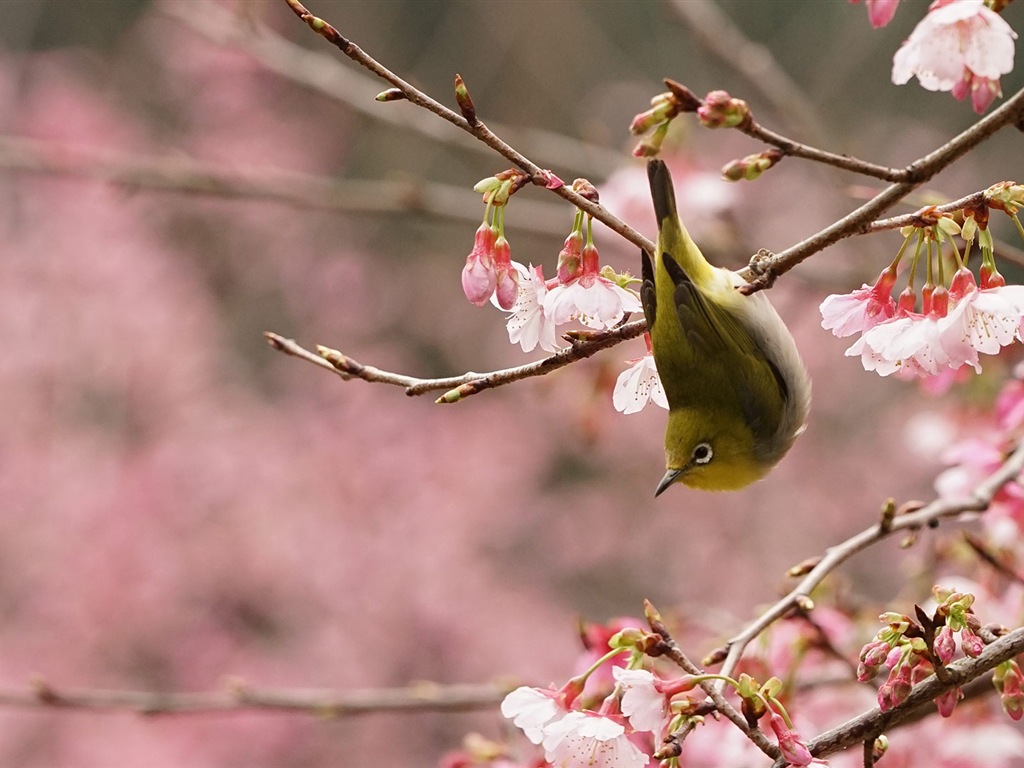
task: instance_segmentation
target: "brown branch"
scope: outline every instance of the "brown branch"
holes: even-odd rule
[[[16,171],[90,178],[130,188],[205,195],[225,198],[267,200],[302,208],[353,213],[372,213],[415,212],[477,224],[480,220],[480,195],[471,190],[447,185],[417,181],[396,182],[356,180],[336,180],[269,167],[242,171],[225,171],[187,157],[151,157],[76,147],[20,137],[0,136],[0,168]],[[530,200],[516,200],[516,228],[546,235],[562,235],[566,229],[565,211],[556,205]]]
[[[871,200],[816,234],[779,253],[760,259],[744,275],[754,279],[748,291],[754,292],[770,285],[772,281],[815,253],[847,237],[866,232],[872,221],[915,188],[925,183],[946,167],[1002,128],[1020,123],[1024,118],[1024,89],[1021,89],[1003,105],[939,148],[910,164],[905,170],[906,180],[895,183],[880,192]]]
[[[333,717],[343,717],[380,712],[451,711],[494,707],[512,687],[489,684],[471,685],[443,685],[426,682],[403,688],[341,691],[331,690],[251,687],[238,680],[228,680],[223,691],[164,693],[160,692],[71,688],[58,688],[39,680],[28,690],[0,690],[0,707],[43,708],[126,711],[147,715],[233,713],[257,711],[278,712],[286,711]]]
[[[438,402],[456,402],[478,392],[504,385],[523,379],[546,374],[580,360],[588,358],[602,350],[642,334],[646,328],[644,319],[623,324],[612,330],[588,333],[584,339],[571,339],[571,345],[542,360],[511,368],[484,373],[469,372],[454,377],[423,379],[387,371],[362,364],[338,351],[318,345],[318,356],[291,340],[269,331],[264,334],[271,346],[279,351],[298,357],[337,374],[346,380],[353,378],[405,387],[407,395],[414,396],[445,390]]]
[[[877,524],[828,549],[818,562],[790,592],[726,643],[727,654],[720,673],[729,677],[735,669],[747,645],[773,623],[793,610],[810,601],[810,594],[823,580],[841,564],[863,550],[900,531],[916,531],[944,518],[955,518],[966,513],[984,512],[989,507],[996,493],[1007,483],[1018,477],[1024,469],[1024,442],[1009,455],[1000,468],[976,487],[970,497],[958,499],[937,499],[922,507]]]
[[[469,121],[460,114],[446,107],[389,70],[347,38],[328,22],[311,14],[299,0],[284,0],[294,13],[316,32],[337,48],[345,55],[400,91],[408,101],[434,114],[458,128],[470,134],[527,173],[534,185],[547,186],[550,178],[549,173],[499,137],[480,120]],[[655,244],[612,214],[602,206],[573,191],[568,184],[551,189],[556,194],[590,215],[636,246],[653,253]]]
[[[962,686],[990,671],[999,664],[1024,652],[1024,628],[1018,628],[987,646],[978,658],[966,658],[947,666],[948,680],[942,682],[934,674],[914,686],[907,699],[901,704],[884,713],[876,707],[810,740],[806,745],[815,757],[822,758],[866,740],[873,740],[879,735],[918,713],[922,708],[930,707],[935,698],[954,688]],[[777,760],[773,768],[781,768],[785,764]]]

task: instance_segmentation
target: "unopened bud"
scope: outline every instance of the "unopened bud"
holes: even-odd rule
[[[596,187],[588,180],[584,178],[577,178],[572,182],[571,189],[582,197],[594,203],[599,203],[599,194]]]
[[[703,102],[695,93],[685,86],[669,78],[665,78],[663,82],[673,95],[681,112],[696,112],[701,106]]]
[[[464,118],[471,124],[475,124],[477,120],[474,104],[464,81],[460,74],[456,74],[454,87],[457,102]]]
[[[805,560],[789,569],[785,574],[791,578],[797,578],[806,575],[816,567],[822,560],[821,556],[816,556]]]
[[[379,102],[388,102],[401,100],[405,100],[408,98],[405,92],[398,88],[391,88],[381,92],[375,96],[375,100]]]
[[[699,119],[702,125],[709,128],[735,127],[751,119],[751,114],[748,106],[745,101],[733,98],[725,91],[718,90],[708,93],[697,113]]]
[[[773,149],[732,161],[722,168],[722,175],[724,179],[731,181],[754,180],[776,164],[784,157],[783,153],[777,149]]]

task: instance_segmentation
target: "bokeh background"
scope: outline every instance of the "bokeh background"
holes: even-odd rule
[[[819,325],[818,304],[827,293],[851,291],[886,265],[902,242],[895,232],[841,243],[787,275],[770,294],[799,342],[816,384],[811,427],[775,473],[744,492],[712,496],[677,487],[656,501],[665,413],[654,408],[626,418],[611,409],[611,386],[626,360],[643,354],[638,340],[566,370],[442,407],[385,385],[348,382],[267,347],[264,330],[340,349],[364,363],[423,377],[489,370],[537,359],[508,344],[501,313],[465,302],[458,277],[483,209],[470,186],[509,164],[413,105],[372,101],[387,85],[360,71],[301,23],[282,2],[7,1],[0,10],[0,688],[25,689],[33,678],[60,686],[171,691],[215,690],[231,675],[254,685],[344,689],[514,679],[543,685],[566,677],[580,651],[575,623],[638,613],[645,596],[689,630],[697,659],[786,589],[785,569],[873,522],[883,499],[931,498],[952,402],[867,373]],[[872,31],[862,5],[814,0],[782,2],[346,2],[311,0],[309,7],[394,71],[449,105],[454,73],[466,78],[481,118],[534,160],[566,179],[589,177],[613,212],[653,236],[642,163],[631,158],[627,125],[670,76],[700,93],[721,87],[747,100],[762,123],[801,140],[900,167],[974,122],[969,105],[888,81],[892,54],[926,8],[907,0],[888,29]],[[500,734],[498,714],[375,714],[346,719],[259,713],[164,718],[4,708],[0,710],[0,764],[24,766],[430,766],[470,730]],[[782,250],[842,216],[875,184],[789,159],[757,183],[731,187],[715,179],[722,163],[762,148],[739,134],[701,130],[691,122],[671,137],[676,178],[692,230],[717,262],[739,267],[759,248]],[[526,189],[506,214],[514,259],[552,267],[574,212],[543,189]],[[853,560],[837,581],[854,604],[926,595],[931,583],[907,585],[929,545],[904,553],[893,544]],[[923,205],[932,189],[953,198],[1020,174],[1019,136],[1006,131],[938,177],[911,205]],[[635,251],[604,231],[597,244],[615,268],[638,270]],[[991,361],[987,386],[993,390],[1007,365]],[[733,39],[708,12],[718,12],[746,41]],[[1022,84],[1017,73],[1003,80],[1007,94]]]

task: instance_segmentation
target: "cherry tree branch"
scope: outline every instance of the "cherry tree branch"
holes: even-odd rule
[[[550,187],[553,192],[602,223],[631,243],[653,254],[655,248],[653,243],[599,204],[591,201],[574,191],[567,185],[551,186],[551,173],[539,166],[498,136],[474,115],[470,119],[446,107],[389,70],[353,42],[346,38],[328,22],[311,14],[299,0],[284,0],[294,13],[315,31],[336,47],[345,55],[396,88],[404,99],[434,114],[458,128],[470,134],[527,173],[534,185]]]
[[[453,403],[484,390],[490,389],[524,379],[546,374],[593,355],[624,340],[637,337],[645,331],[646,323],[642,319],[623,324],[611,330],[596,332],[581,332],[567,336],[570,342],[569,346],[542,360],[515,367],[484,373],[469,372],[458,376],[442,378],[424,379],[386,371],[362,364],[338,351],[324,346],[317,346],[318,354],[309,351],[292,340],[271,332],[265,332],[265,336],[272,347],[286,354],[294,356],[337,374],[345,380],[354,378],[404,387],[407,395],[414,396],[445,390],[437,403]]]
[[[742,656],[747,645],[773,623],[795,609],[814,607],[809,594],[841,564],[863,550],[899,532],[916,531],[946,518],[958,519],[968,513],[978,513],[987,510],[995,496],[1003,486],[1015,479],[1024,471],[1024,442],[1013,451],[996,471],[977,486],[969,497],[957,499],[937,499],[924,506],[913,505],[903,514],[883,514],[880,522],[828,549],[792,590],[736,635],[727,641],[725,658],[720,674],[731,676]]]
[[[479,195],[471,190],[449,185],[416,181],[337,180],[270,167],[237,171],[219,169],[185,156],[163,157],[142,156],[59,144],[20,137],[0,136],[0,169],[96,179],[128,188],[214,196],[223,198],[268,200],[300,208],[357,213],[421,212],[432,216],[479,224]],[[523,199],[515,203],[522,216],[516,227],[543,235],[559,235],[565,231],[564,211],[555,204]]]
[[[238,680],[228,680],[223,691],[165,693],[146,691],[112,690],[55,687],[44,681],[36,681],[29,690],[0,690],[0,708],[48,708],[78,710],[125,711],[148,715],[231,713],[254,711],[305,713],[318,716],[343,717],[379,712],[451,711],[494,707],[512,688],[508,686],[485,684],[442,685],[426,682],[403,688],[341,691],[333,690],[251,687]]]

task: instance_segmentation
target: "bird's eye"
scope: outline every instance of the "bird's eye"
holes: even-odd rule
[[[697,465],[704,465],[709,463],[713,457],[713,449],[709,442],[700,442],[694,449],[692,453],[692,462]]]

